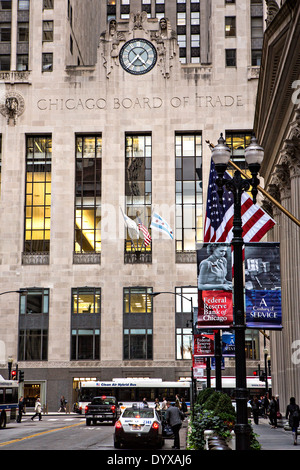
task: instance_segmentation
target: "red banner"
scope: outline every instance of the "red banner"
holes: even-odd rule
[[[214,356],[214,334],[200,333],[202,334],[198,334],[194,335],[194,356],[204,356],[202,357]]]
[[[226,291],[209,290],[207,291],[198,291],[198,321],[197,328],[204,328],[208,329],[221,328],[231,328],[233,324],[233,311],[232,292]]]

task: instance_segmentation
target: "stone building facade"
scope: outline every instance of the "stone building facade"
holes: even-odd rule
[[[300,245],[299,241],[300,231],[300,156],[299,139],[300,135],[299,82],[300,69],[299,44],[299,21],[300,9],[299,2],[288,0],[281,7],[274,10],[274,14],[266,29],[263,50],[262,71],[259,82],[254,128],[266,155],[261,171],[264,178],[266,189],[273,198],[283,206],[284,212],[275,204],[271,204],[276,222],[276,227],[270,235],[271,239],[281,243],[281,264],[283,327],[282,332],[271,332],[272,385],[274,394],[278,395],[283,414],[291,396],[294,396],[299,403],[299,343],[300,333],[299,310],[300,305],[299,288]]]
[[[29,19],[28,62],[23,57],[23,71],[16,66],[18,41],[11,41],[10,66],[1,69],[1,222],[0,267],[2,292],[26,289],[22,294],[11,293],[0,296],[0,372],[5,375],[9,356],[25,373],[24,391],[30,399],[37,391],[50,409],[56,409],[59,396],[64,394],[71,403],[76,399],[75,389],[80,378],[148,377],[174,380],[190,376],[191,311],[181,295],[197,298],[195,242],[201,242],[211,152],[206,141],[216,143],[222,131],[233,150],[233,158],[240,160],[251,135],[254,114],[264,9],[262,2],[232,1],[176,2],[91,2],[55,0],[46,2],[27,2]],[[146,246],[143,238],[136,239],[125,226],[123,214],[149,228],[153,240]],[[252,331],[247,336],[249,375],[259,359],[259,333]],[[150,229],[151,214],[158,212],[173,228],[173,239]],[[149,294],[156,291],[171,292],[180,296],[161,295],[152,300]],[[234,363],[227,359],[225,375],[234,375]],[[17,14],[16,0],[12,0],[12,17]],[[12,33],[19,27],[17,19],[12,25]]]

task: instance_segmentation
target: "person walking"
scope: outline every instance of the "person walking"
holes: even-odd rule
[[[31,418],[32,422],[36,416],[39,416],[39,421],[42,420],[41,414],[42,408],[41,403],[39,398],[37,398],[35,405],[35,413]]]
[[[258,398],[255,396],[252,403],[252,411],[254,423],[257,425],[259,424],[259,410],[260,406]]]
[[[268,417],[267,416],[269,405],[269,400],[267,394],[266,394],[262,400],[263,411],[264,417]]]
[[[277,413],[278,409],[277,402],[274,396],[272,396],[272,397],[269,404],[269,417],[272,428],[277,428]]]
[[[184,419],[184,415],[176,405],[168,402],[168,408],[166,414],[166,419],[167,423],[171,426],[174,436],[174,444],[172,448],[176,449],[180,449],[180,440],[179,433],[182,423],[182,419]]]
[[[289,405],[287,406],[286,413],[286,417],[289,421],[289,425],[292,429],[293,438],[294,442],[294,445],[297,445],[297,433],[299,425],[300,415],[300,410],[298,405],[297,405],[294,397],[292,397],[291,396]]]
[[[58,411],[59,412],[66,412],[66,401],[64,396],[61,396],[60,401],[60,407]]]
[[[165,397],[163,397],[163,400],[161,406],[162,411],[166,411],[168,407],[167,406],[167,401]]]
[[[17,422],[20,423],[22,419],[22,417],[24,410],[24,400],[23,396],[21,396],[18,403],[18,412],[19,410]]]

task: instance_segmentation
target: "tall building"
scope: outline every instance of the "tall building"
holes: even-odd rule
[[[1,32],[0,51],[1,115],[1,236],[0,253],[1,293],[26,289],[20,296],[14,292],[0,296],[0,372],[5,376],[9,357],[25,372],[24,393],[29,402],[38,393],[50,409],[56,409],[61,393],[71,402],[75,400],[79,378],[148,377],[175,380],[190,376],[192,338],[190,297],[197,307],[197,285],[196,244],[203,242],[203,226],[211,152],[206,141],[216,143],[222,131],[236,161],[241,162],[252,131],[264,25],[264,6],[262,0],[148,1],[143,0],[101,1],[49,0],[35,1],[0,1]],[[260,338],[258,330],[248,330],[246,336],[249,374],[260,359]],[[172,237],[150,228],[152,213],[159,213],[174,231]],[[151,242],[125,225],[124,215],[149,229]],[[226,359],[226,375],[234,375],[234,359]],[[157,291],[170,293],[151,298],[150,294]]]
[[[280,8],[274,9],[266,30],[263,51],[263,71],[260,76],[254,125],[256,133],[268,156],[261,168],[267,191],[283,206],[284,211],[278,209],[277,205],[272,204],[273,215],[277,223],[275,228],[270,235],[272,240],[281,242],[282,309],[283,313],[283,328],[281,332],[271,332],[272,381],[273,393],[278,395],[282,413],[285,413],[286,407],[293,395],[299,403],[299,342],[300,332],[299,311],[300,303],[299,286],[300,246],[299,240],[300,234],[300,148],[299,144],[300,132],[299,128],[300,124],[299,94],[300,80],[299,28],[300,6],[298,1],[286,0]]]

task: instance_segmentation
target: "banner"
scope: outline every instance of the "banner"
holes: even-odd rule
[[[222,356],[231,357],[235,356],[235,334],[232,332],[223,331],[222,334]]]
[[[224,328],[228,328],[232,327],[233,321],[232,286],[231,244],[226,243],[204,243],[202,247],[197,250],[197,264],[198,270],[197,274],[198,282],[198,320],[197,327],[209,329]]]
[[[281,293],[280,264],[280,243],[261,243],[245,243],[245,284],[246,306],[246,324],[247,328],[252,328],[273,330],[282,328]]]
[[[199,356],[193,356],[193,375],[194,379],[201,378],[204,376],[204,369],[206,369],[206,358]]]
[[[194,356],[201,356],[203,357],[214,356],[214,334],[206,333],[202,333],[200,334],[194,335]]]

